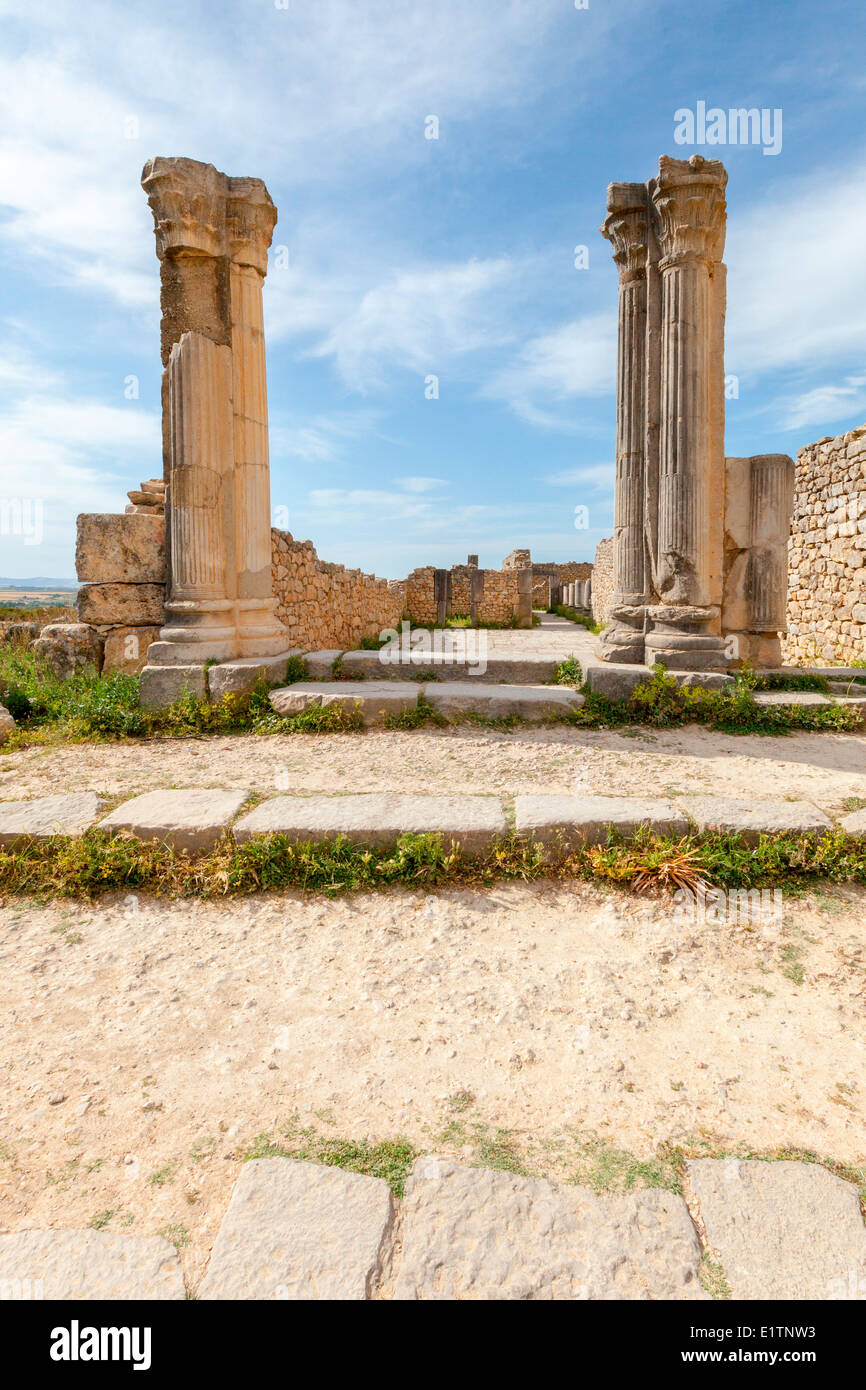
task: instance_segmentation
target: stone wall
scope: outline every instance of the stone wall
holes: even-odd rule
[[[534,608],[548,608],[549,585],[551,580],[561,585],[573,583],[579,580],[591,579],[593,575],[593,567],[590,562],[573,562],[555,563],[533,562],[531,566],[533,574],[532,594]]]
[[[383,629],[398,627],[402,610],[401,596],[383,579],[319,559],[311,541],[295,541],[289,532],[272,530],[273,585],[277,603],[276,615],[288,632],[291,646],[309,649],[356,647],[363,637],[376,637]]]
[[[481,625],[507,625],[518,619],[520,575],[519,569],[487,570],[460,564],[449,571],[437,571],[449,587],[450,599],[445,606],[449,616],[469,616],[472,612],[472,590],[475,585],[475,621]],[[404,610],[408,618],[418,624],[435,625],[439,620],[439,606],[436,595],[436,569],[432,565],[415,569],[400,586],[404,592]]]
[[[596,550],[592,574],[591,602],[593,619],[596,624],[606,624],[613,601],[614,575],[614,541],[612,537],[601,540]]]
[[[93,629],[92,643],[100,645],[103,669],[137,673],[143,668],[149,645],[156,640],[164,619],[166,573],[164,503],[164,485],[161,480],[148,480],[137,490],[129,493],[130,503],[124,515],[104,514],[82,514],[77,517],[76,571],[80,586],[76,601],[79,623]],[[65,646],[68,634],[59,634]]]
[[[786,664],[843,663],[866,658],[866,424],[835,438],[825,438],[800,450],[796,462],[794,509],[788,556],[787,636],[783,640],[783,653]]]

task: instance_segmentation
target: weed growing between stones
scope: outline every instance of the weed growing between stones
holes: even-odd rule
[[[314,1126],[302,1127],[296,1115],[277,1140],[265,1133],[259,1134],[248,1145],[242,1155],[244,1161],[260,1158],[283,1157],[337,1167],[385,1180],[396,1197],[403,1197],[405,1182],[418,1151],[404,1138],[374,1142],[368,1139],[357,1141],[323,1137]]]
[[[547,610],[549,613],[557,615],[582,626],[592,633],[597,634],[603,630],[603,626],[596,623],[594,619],[566,605],[559,604]]]
[[[0,893],[92,899],[105,892],[138,890],[160,896],[220,897],[297,888],[331,895],[390,887],[429,888],[447,885],[479,886],[506,880],[534,881],[539,878],[597,880],[659,893],[701,880],[709,886],[736,889],[806,886],[821,879],[837,883],[866,883],[866,841],[835,831],[820,837],[763,836],[755,847],[736,835],[693,835],[679,840],[654,835],[644,827],[627,841],[611,831],[605,845],[548,848],[510,836],[495,843],[478,857],[444,843],[441,834],[402,835],[394,846],[366,847],[340,838],[296,844],[280,833],[256,838],[237,846],[229,840],[207,854],[194,858],[161,844],[91,831],[79,839],[31,840],[0,849]]]

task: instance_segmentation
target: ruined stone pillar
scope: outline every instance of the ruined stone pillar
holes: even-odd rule
[[[165,626],[149,649],[140,692],[144,704],[160,703],[177,696],[185,683],[198,694],[204,693],[204,664],[288,653],[287,633],[275,619],[272,587],[267,409],[262,318],[262,286],[276,211],[261,180],[229,177],[206,164],[184,158],[157,158],[146,163],[141,180],[153,212],[161,278],[163,389],[163,445],[166,498],[168,594]],[[164,668],[175,668],[174,683]]]
[[[721,548],[724,496],[719,384],[723,392],[723,363],[720,359],[719,295],[713,282],[724,249],[726,172],[720,162],[693,156],[688,162],[662,157],[653,200],[657,213],[662,289],[661,403],[656,581],[659,602],[647,611],[654,628],[646,636],[646,659],[681,669],[724,669],[726,662],[720,631],[721,587]]]
[[[733,663],[748,662],[756,668],[781,665],[781,635],[786,629],[787,573],[787,544],[793,507],[795,465],[787,455],[764,455],[745,458],[726,458],[725,543],[727,548],[722,627]]]
[[[236,619],[240,657],[273,656],[286,647],[286,635],[275,616],[276,601],[272,590],[268,419],[262,291],[267,268],[267,254],[278,214],[263,183],[258,179],[230,178],[227,205],[228,246],[230,257],[230,297],[234,458],[234,535],[236,578]]]
[[[609,625],[601,638],[602,656],[611,661],[636,662],[643,661],[645,610],[649,599],[645,534],[645,406],[644,401],[647,289],[648,196],[645,184],[615,182],[608,187],[608,213],[601,230],[613,246],[613,255],[619,271],[616,470],[614,536],[614,592]]]

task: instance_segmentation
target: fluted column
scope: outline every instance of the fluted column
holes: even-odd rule
[[[276,619],[271,570],[270,491],[267,396],[262,293],[267,267],[267,254],[278,213],[260,179],[232,179],[227,207],[230,260],[230,289],[233,379],[234,479],[233,501],[236,579],[236,618],[241,656],[271,656],[286,648],[286,633]]]
[[[721,565],[724,496],[720,405],[724,371],[719,350],[720,331],[718,283],[714,284],[724,244],[726,173],[721,163],[695,156],[686,162],[662,157],[653,199],[657,215],[662,285],[661,338],[661,393],[656,580],[659,602],[648,610],[654,630],[647,634],[647,659],[686,669],[720,669],[726,665],[720,633]]]
[[[601,231],[612,244],[619,277],[616,462],[614,517],[614,591],[611,620],[601,640],[601,652],[605,659],[626,662],[643,661],[644,611],[648,599],[645,530],[645,360],[647,293],[646,263],[647,247],[647,190],[645,184],[615,183],[608,186],[608,213]]]

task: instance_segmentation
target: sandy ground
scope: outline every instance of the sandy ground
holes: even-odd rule
[[[93,790],[112,797],[167,787],[232,787],[258,792],[336,793],[362,790],[461,794],[480,793],[714,794],[753,799],[809,799],[831,814],[839,812],[848,797],[866,798],[866,735],[821,733],[773,737],[717,735],[697,726],[655,732],[642,728],[621,732],[560,728],[520,729],[512,735],[464,726],[458,728],[319,736],[241,736],[25,749],[0,755],[0,800],[27,798],[63,790]]]
[[[866,892],[844,889],[784,902],[782,918],[748,930],[729,922],[681,920],[674,907],[588,886],[541,885],[424,896],[403,891],[337,900],[294,894],[210,904],[111,898],[95,906],[14,902],[0,906],[0,966],[3,974],[0,1223],[4,1229],[99,1224],[106,1230],[177,1235],[191,1286],[199,1279],[247,1146],[262,1131],[277,1139],[295,1114],[327,1138],[411,1138],[420,1149],[478,1155],[478,1136],[506,1128],[538,1169],[568,1177],[575,1146],[591,1133],[646,1158],[665,1140],[719,1148],[745,1142],[760,1150],[799,1145],[843,1162],[864,1163],[864,976],[866,972]]]

